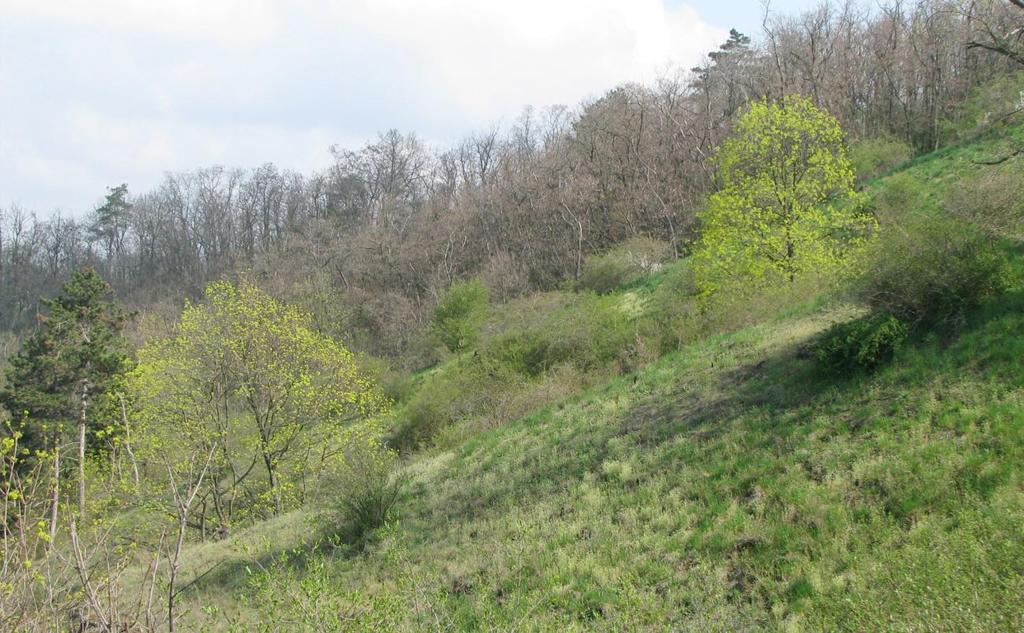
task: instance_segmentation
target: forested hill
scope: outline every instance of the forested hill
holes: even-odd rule
[[[207,281],[251,269],[278,296],[303,301],[304,294],[344,294],[347,313],[329,316],[351,343],[377,355],[403,356],[414,326],[425,320],[441,292],[455,280],[481,275],[499,300],[553,287],[567,277],[578,277],[582,258],[638,234],[667,241],[675,254],[685,253],[696,231],[696,212],[716,181],[711,157],[743,105],[752,99],[795,93],[807,95],[841,121],[863,176],[879,166],[967,137],[1017,99],[1015,85],[1006,85],[1005,99],[963,107],[981,85],[1018,69],[1016,60],[991,48],[1014,50],[997,36],[1014,32],[1020,13],[1010,2],[960,3],[933,0],[911,3],[827,3],[805,15],[773,15],[764,34],[751,38],[735,32],[696,69],[680,69],[652,85],[626,85],[574,107],[526,109],[517,121],[475,133],[448,148],[429,148],[412,132],[388,131],[363,148],[333,148],[334,165],[322,173],[298,174],[269,164],[249,171],[215,166],[171,175],[154,191],[137,191],[113,182],[103,205],[50,215],[48,209],[0,208],[0,330],[20,331],[34,323],[39,297],[55,295],[72,270],[90,264],[134,307],[198,297]]]
[[[644,269],[647,244],[634,242],[588,263],[581,288],[536,294],[479,312],[480,286],[457,285],[442,304],[434,329],[460,351],[426,372],[395,377],[387,389],[397,400],[391,443],[404,449],[390,521],[362,538],[336,509],[333,488],[324,501],[189,549],[182,566],[200,580],[186,607],[196,622],[280,630],[906,630],[1011,631],[1024,627],[1024,494],[1020,485],[1024,464],[1023,263],[1018,242],[986,239],[957,217],[985,218],[990,230],[1021,214],[1021,164],[1007,159],[1024,140],[1024,126],[1015,126],[919,159],[867,185],[884,234],[855,293],[823,294],[815,284],[770,289],[721,302],[698,315],[690,261]]]
[[[171,175],[149,193],[116,185],[87,216],[38,218],[26,209],[3,209],[0,236],[0,631],[245,631],[1024,630],[1024,45],[1024,3],[923,0],[873,5],[825,3],[806,15],[773,15],[756,41],[736,31],[698,66],[649,85],[624,85],[578,107],[538,110],[440,151],[396,130],[357,150],[332,148],[333,166],[320,174],[212,168]]]

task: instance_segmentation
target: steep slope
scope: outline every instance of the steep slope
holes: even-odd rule
[[[192,554],[194,570],[225,554],[233,562],[197,584],[193,605],[218,605],[207,614],[213,624],[240,617],[241,629],[256,607],[266,630],[388,629],[509,630],[1023,630],[1024,615],[1024,287],[982,306],[956,331],[920,335],[878,373],[825,378],[806,348],[824,328],[857,312],[851,306],[806,304],[759,325],[698,341],[645,367],[501,427],[480,432],[453,448],[416,453],[403,468],[409,480],[395,520],[360,548],[331,547],[304,537],[306,517],[297,514]],[[954,147],[905,166],[901,174],[927,183],[935,205],[948,187],[983,167],[974,162],[1004,155],[1023,129]],[[884,178],[870,185],[879,192],[888,185]]]

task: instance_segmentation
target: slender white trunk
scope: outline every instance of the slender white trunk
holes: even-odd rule
[[[130,459],[133,471],[133,477],[136,490],[137,492],[140,484],[140,478],[138,466],[131,444],[130,427],[127,414],[124,395],[118,392],[118,396],[120,404],[122,420],[124,428],[125,436],[124,441],[126,450]]]
[[[61,454],[61,449],[58,436],[54,442],[53,473],[49,533],[49,547],[52,547],[57,532],[60,484],[61,470],[60,458]]]
[[[83,380],[80,404],[80,412],[78,430],[78,455],[79,459],[78,470],[78,483],[79,489],[78,510],[80,518],[84,519],[85,511],[86,488],[85,471],[86,435],[86,416],[88,404],[88,382]]]

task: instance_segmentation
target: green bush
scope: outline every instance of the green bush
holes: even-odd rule
[[[441,298],[435,309],[430,330],[449,351],[456,352],[470,348],[475,344],[481,326],[487,318],[489,302],[489,291],[481,281],[475,279],[453,284]]]
[[[888,228],[892,225],[901,225],[911,216],[919,213],[927,205],[925,185],[918,178],[906,173],[900,173],[885,179],[885,186],[878,191],[871,200],[871,207],[883,230]]]
[[[442,370],[425,377],[419,388],[403,407],[396,412],[396,422],[391,438],[392,443],[402,451],[429,444],[440,432],[458,422],[481,415],[495,415],[505,398],[506,392],[516,391],[524,380],[520,374],[503,365],[488,355],[479,352],[461,357],[444,366]]]
[[[993,237],[1010,239],[1019,242],[1024,240],[1024,191],[1019,184],[1024,181],[1024,164],[1018,161],[1009,161],[997,166],[989,166],[968,177],[961,179],[951,190],[945,201],[944,207],[947,212],[972,224]]]
[[[444,399],[422,391],[400,412],[391,440],[402,451],[414,449],[424,445],[439,432],[453,422],[444,404]]]
[[[535,377],[543,373],[555,365],[566,361],[571,352],[566,346],[560,345],[544,332],[540,330],[514,330],[497,337],[488,351],[503,364],[526,376]]]
[[[1007,115],[1021,107],[1021,94],[1024,89],[1024,71],[1003,75],[974,89],[969,97],[955,109],[952,117],[940,122],[939,129],[942,144],[947,144],[968,139],[988,129],[1013,122]]]
[[[415,394],[406,406],[399,411],[397,421],[391,440],[400,450],[410,450],[426,444],[439,432],[454,422],[451,406],[459,394],[450,388],[449,384],[435,379],[425,382],[423,387]]]
[[[876,137],[863,139],[852,144],[849,149],[849,158],[854,168],[859,181],[869,180],[891,170],[898,165],[912,158],[913,150],[910,145],[889,134]]]
[[[337,464],[327,476],[327,489],[330,495],[329,518],[333,529],[348,540],[359,541],[370,531],[384,525],[400,495],[403,481],[396,473],[397,453],[382,444],[374,435],[355,433],[346,438]]]
[[[871,370],[888,361],[908,337],[909,329],[906,323],[889,314],[871,314],[865,317],[835,325],[825,333],[815,347],[815,356],[824,366],[833,371],[845,371],[858,368]]]
[[[660,354],[676,350],[682,345],[693,340],[697,335],[697,311],[696,298],[699,292],[688,260],[683,259],[668,266],[649,297],[645,318],[639,323],[642,334],[651,341]]]
[[[529,377],[535,377],[561,364],[570,364],[582,371],[588,371],[610,365],[628,348],[636,335],[629,316],[624,312],[619,297],[603,297],[591,294],[578,296],[574,303],[548,317],[533,327],[521,329],[510,329],[494,337],[481,351],[509,369]]]
[[[911,324],[933,325],[960,321],[968,311],[985,299],[1004,290],[1008,284],[1008,268],[1006,256],[994,241],[972,225],[937,212],[924,212],[910,215],[901,223],[884,227],[869,256],[859,290],[860,296],[876,311],[891,314]]]
[[[658,270],[666,258],[668,251],[666,243],[648,237],[636,236],[602,254],[589,256],[585,261],[577,285],[577,289],[588,290],[601,294],[607,294],[621,287],[632,283]]]
[[[622,297],[587,293],[571,295],[568,302],[557,301],[549,310],[505,326],[503,330],[482,336],[472,354],[465,354],[444,365],[436,372],[425,376],[419,387],[398,412],[391,441],[403,450],[430,443],[443,431],[471,420],[488,422],[477,426],[497,425],[520,416],[561,393],[555,384],[538,390],[534,388],[556,373],[562,372],[564,380],[555,382],[577,382],[577,377],[602,375],[630,370],[642,363],[647,352],[638,341],[632,317],[623,307]],[[530,392],[552,394],[531,399],[520,397]]]

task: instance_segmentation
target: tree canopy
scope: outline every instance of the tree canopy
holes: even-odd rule
[[[845,265],[850,251],[863,241],[873,228],[873,220],[861,210],[854,188],[855,174],[845,150],[843,131],[836,119],[806,98],[794,95],[775,102],[764,100],[753,102],[737,123],[731,136],[724,142],[716,156],[721,188],[709,197],[706,210],[700,214],[703,234],[696,251],[695,269],[701,288],[708,292],[728,283],[759,285],[781,280],[793,280],[803,273],[833,271]]]
[[[49,314],[39,315],[39,327],[23,344],[18,354],[10,359],[10,365],[6,373],[7,385],[0,395],[0,400],[16,418],[27,417],[30,421],[23,444],[40,449],[45,426],[52,430],[60,423],[75,416],[83,405],[83,388],[89,397],[94,398],[109,386],[114,377],[124,370],[127,362],[127,347],[122,331],[130,315],[115,301],[110,286],[91,267],[74,271],[57,298],[42,301]]]
[[[182,456],[215,449],[214,475],[208,492],[223,524],[229,522],[237,501],[252,505],[254,493],[280,511],[292,492],[301,497],[307,477],[315,478],[343,435],[357,423],[368,421],[385,408],[387,402],[378,387],[359,370],[353,354],[338,342],[314,330],[308,313],[277,300],[247,282],[236,286],[224,281],[208,285],[203,303],[187,304],[172,337],[150,342],[139,351],[139,363],[130,378],[131,392],[136,402],[149,451],[177,464]],[[255,486],[250,475],[259,464],[267,477],[264,486]],[[281,477],[284,470],[296,478]]]

